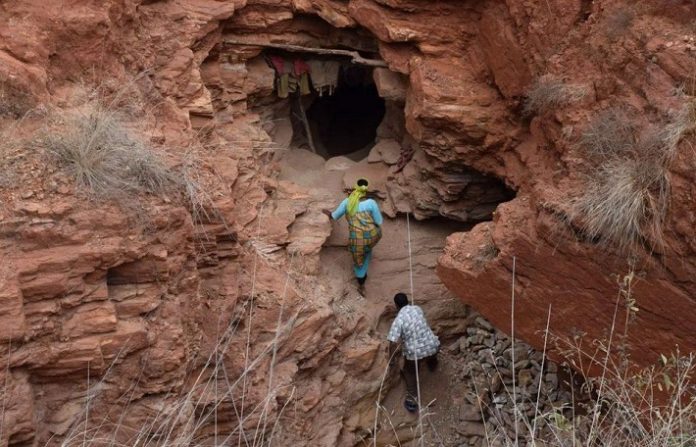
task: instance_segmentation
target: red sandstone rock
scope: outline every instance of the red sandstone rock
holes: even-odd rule
[[[380,96],[388,100],[402,102],[406,99],[407,81],[402,76],[387,69],[381,68],[376,68],[373,73],[373,77]]]
[[[0,444],[41,444],[68,434],[83,412],[87,375],[105,382],[94,404],[97,414],[118,416],[126,407],[120,396],[133,395],[122,425],[134,430],[163,411],[168,418],[195,413],[172,396],[190,392],[208,405],[215,400],[196,380],[225,381],[205,364],[210,356],[220,355],[226,372],[236,377],[243,371],[247,342],[256,356],[280,333],[271,418],[294,396],[302,396],[302,415],[288,434],[308,445],[354,445],[356,433],[370,426],[375,394],[385,362],[378,348],[383,334],[358,339],[379,323],[342,313],[322,285],[283,293],[287,251],[306,257],[303,274],[320,271],[319,250],[329,228],[303,188],[267,180],[273,148],[255,103],[272,95],[273,74],[254,47],[229,49],[218,42],[231,35],[317,46],[346,46],[379,53],[392,70],[407,75],[405,123],[421,149],[400,176],[379,180],[391,199],[392,213],[410,211],[420,218],[442,215],[461,220],[486,217],[479,200],[489,189],[468,191],[462,167],[497,176],[517,192],[517,198],[498,208],[493,221],[451,236],[438,269],[444,284],[501,328],[509,327],[510,260],[515,256],[517,279],[516,335],[540,348],[548,304],[552,305],[551,331],[562,337],[583,329],[591,338],[603,337],[611,322],[617,289],[615,276],[627,272],[625,258],[576,239],[567,224],[568,200],[583,190],[582,175],[588,164],[573,142],[590,119],[606,107],[634,107],[641,123],[657,122],[681,101],[672,93],[694,73],[693,43],[671,35],[684,33],[694,11],[672,7],[638,16],[616,43],[607,37],[601,23],[605,7],[578,0],[482,2],[391,0],[299,0],[78,2],[62,10],[52,2],[7,2],[0,7],[0,80],[44,100],[67,104],[77,78],[92,84],[111,77],[124,85],[140,72],[151,96],[153,137],[175,154],[194,129],[207,139],[202,171],[208,190],[227,225],[207,221],[195,227],[184,208],[143,197],[146,225],[133,224],[123,211],[106,204],[87,203],[65,184],[54,195],[42,182],[51,177],[29,153],[22,186],[33,193],[0,190],[0,384],[7,379],[5,427]],[[689,149],[684,143],[671,166],[672,201],[665,229],[665,254],[641,257],[633,294],[640,311],[628,333],[634,360],[646,364],[679,344],[682,351],[695,350],[693,203],[694,181]],[[519,117],[518,99],[535,78],[547,72],[593,88],[587,101],[526,122]],[[259,404],[267,390],[270,360],[266,359],[250,374],[249,401]],[[220,420],[234,430],[236,422],[232,408],[221,408]],[[236,328],[224,350],[215,345],[227,328]],[[259,258],[253,305],[250,296],[252,266]],[[347,173],[348,178],[364,172],[361,166]],[[253,323],[246,322],[248,307],[253,308]],[[129,443],[125,429],[116,442]],[[244,427],[252,431],[257,420],[250,419]],[[282,331],[276,326],[282,304]],[[336,31],[310,13],[343,30]],[[347,405],[353,415],[341,418]]]

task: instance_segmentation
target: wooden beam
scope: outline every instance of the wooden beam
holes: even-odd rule
[[[302,100],[302,96],[300,92],[298,86],[298,91],[296,97],[298,102],[300,113],[300,117],[304,127],[310,148],[313,153],[317,154],[317,152],[313,139],[310,126],[303,104]]]
[[[226,44],[234,45],[255,46],[268,48],[280,49],[292,52],[299,52],[350,57],[352,63],[375,67],[388,67],[387,63],[383,60],[379,59],[372,59],[364,58],[356,51],[337,49],[333,49],[306,47],[298,45],[286,44],[266,43],[260,42],[226,39],[222,42]]]

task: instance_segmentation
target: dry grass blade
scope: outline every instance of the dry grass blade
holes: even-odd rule
[[[595,398],[591,405],[586,408],[587,418],[593,422],[589,430],[583,433],[584,444],[589,446],[600,445],[608,446],[689,447],[696,444],[696,388],[693,383],[696,370],[696,359],[693,353],[683,357],[677,353],[668,357],[662,355],[661,366],[654,366],[638,370],[632,367],[628,361],[611,359],[603,369],[603,379],[586,378],[591,390],[599,386],[602,380],[605,384],[602,395]],[[595,355],[587,352],[579,346],[566,342],[569,347],[569,355],[588,358]]]
[[[377,447],[377,439],[379,431],[378,423],[381,410],[385,410],[384,414],[388,417],[388,411],[382,406],[381,402],[383,394],[384,386],[392,364],[394,358],[397,353],[397,349],[392,350],[391,354],[386,364],[381,378],[377,396],[375,403],[375,415],[373,429],[372,434],[373,440],[372,447]],[[395,438],[398,439],[398,436]]]

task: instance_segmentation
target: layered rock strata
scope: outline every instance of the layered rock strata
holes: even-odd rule
[[[0,441],[18,445],[75,437],[108,420],[115,438],[131,439],[142,420],[170,419],[167,433],[184,433],[192,416],[206,411],[233,436],[275,435],[267,420],[279,420],[289,401],[311,417],[283,423],[283,433],[314,445],[350,445],[369,424],[366,409],[354,419],[338,416],[345,402],[367,409],[379,382],[381,337],[363,335],[375,327],[333,310],[321,287],[303,289],[304,275],[318,272],[320,248],[330,228],[316,209],[309,209],[306,190],[276,180],[272,163],[281,144],[268,134],[273,74],[260,57],[263,48],[229,41],[267,42],[346,47],[381,56],[406,87],[389,89],[383,76],[377,79],[395,117],[403,105],[403,128],[396,118],[380,135],[414,152],[410,162],[384,182],[393,215],[407,210],[422,218],[440,215],[469,222],[487,219],[500,201],[491,221],[451,236],[438,268],[441,281],[499,327],[508,327],[512,258],[516,259],[516,333],[538,349],[550,304],[552,332],[564,337],[582,331],[590,338],[603,338],[611,325],[620,281],[632,269],[631,299],[618,301],[622,312],[617,331],[627,334],[635,361],[648,364],[678,344],[684,352],[695,349],[693,299],[693,172],[689,150],[690,124],[685,125],[668,166],[670,207],[663,224],[663,243],[627,256],[582,235],[583,216],[575,213],[571,202],[583,194],[602,160],[590,158],[578,140],[593,119],[607,109],[624,109],[634,128],[669,122],[693,97],[693,11],[686,2],[624,4],[620,1],[592,2],[581,0],[426,3],[406,0],[296,1],[127,1],[75,2],[68,7],[33,0],[0,5],[0,80],[29,101],[1,116],[5,125],[39,102],[69,106],[80,82],[114,92],[130,82],[152,112],[135,118],[149,123],[151,140],[179,164],[194,133],[203,140],[202,175],[218,217],[202,222],[170,200],[151,197],[142,200],[150,213],[135,222],[112,204],[86,203],[71,183],[27,148],[15,147],[11,160],[20,175],[0,192],[0,328],[4,413]],[[521,116],[522,99],[542,74],[585,90],[583,97]],[[303,270],[287,291],[282,280],[294,254],[302,258]],[[218,407],[220,390],[241,387],[245,405],[233,399]],[[361,387],[345,375],[370,377]],[[379,153],[385,164],[394,163],[387,149]],[[240,419],[239,408],[261,408]],[[213,437],[207,424],[196,436]],[[119,421],[125,407],[134,418]],[[166,407],[182,415],[172,421]],[[269,345],[277,361],[268,360]],[[636,323],[626,331],[624,320]],[[253,374],[242,374],[253,363]]]

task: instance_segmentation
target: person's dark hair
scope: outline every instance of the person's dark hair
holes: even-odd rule
[[[404,307],[409,304],[408,296],[404,293],[397,293],[394,297],[394,302],[398,310]]]
[[[368,181],[366,179],[362,178],[357,180],[357,185],[360,186],[368,186]]]

